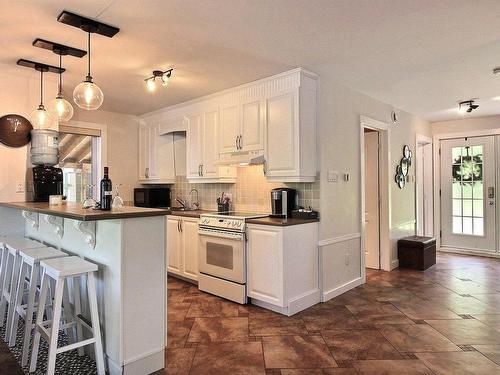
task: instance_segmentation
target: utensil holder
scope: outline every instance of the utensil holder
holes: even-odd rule
[[[218,203],[217,206],[218,212],[228,212],[229,210],[229,203],[224,204],[220,203]]]

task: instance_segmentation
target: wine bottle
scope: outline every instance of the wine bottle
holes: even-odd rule
[[[112,194],[112,182],[109,178],[109,171],[108,167],[104,167],[104,174],[103,178],[100,183],[100,209],[103,210],[111,210]]]

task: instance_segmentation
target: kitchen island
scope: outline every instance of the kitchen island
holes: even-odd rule
[[[149,374],[164,367],[166,324],[165,221],[165,216],[171,212],[166,210],[129,207],[108,211],[99,211],[81,208],[79,204],[69,203],[58,206],[50,206],[46,203],[0,203],[0,235],[21,234],[62,250],[72,255],[78,255],[98,265],[97,284],[98,304],[106,362],[109,374]],[[86,302],[86,293],[82,293],[82,301]],[[88,311],[84,305],[84,314],[88,318]]]

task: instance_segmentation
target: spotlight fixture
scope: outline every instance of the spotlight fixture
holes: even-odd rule
[[[38,107],[32,114],[30,118],[32,124],[34,129],[49,130],[53,130],[58,131],[58,121],[57,117],[49,113],[45,108],[43,102],[43,73],[48,72],[56,73],[61,74],[65,71],[64,68],[57,67],[41,63],[23,59],[20,59],[17,61],[17,65],[32,68],[40,72],[40,103]]]
[[[173,69],[174,68],[172,68],[165,71],[158,70],[154,70],[152,73],[153,75],[145,79],[147,89],[151,92],[155,91],[156,87],[156,78],[158,78],[161,82],[162,86],[166,87],[168,84],[172,75]]]
[[[500,76],[500,67],[495,67],[497,68],[494,68],[492,72],[493,72],[493,74],[498,76],[499,74]]]
[[[463,101],[459,103],[459,107],[458,109],[459,113],[465,114],[466,113],[470,113],[474,110],[475,110],[479,108],[479,105],[475,104],[475,101],[473,100],[469,100],[467,101]]]
[[[113,37],[120,29],[89,18],[84,17],[68,11],[64,11],[58,16],[57,21],[79,28],[88,34],[88,73],[84,81],[75,87],[73,94],[74,101],[80,108],[88,110],[96,110],[102,105],[104,97],[103,98],[103,93],[99,86],[94,83],[91,73],[91,34],[94,33],[109,37]]]
[[[67,122],[73,117],[74,110],[70,102],[65,99],[62,92],[62,72],[60,69],[59,78],[58,94],[55,99],[52,100],[48,105],[48,111],[56,116],[60,122]],[[86,51],[38,38],[33,42],[33,46],[50,50],[59,56],[59,68],[62,69],[62,56],[66,56],[68,55],[80,58],[86,55]]]

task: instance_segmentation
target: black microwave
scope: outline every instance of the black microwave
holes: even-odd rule
[[[170,207],[170,189],[163,187],[149,187],[145,188],[134,188],[134,205],[139,207],[158,208],[163,208]]]

